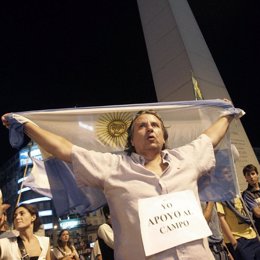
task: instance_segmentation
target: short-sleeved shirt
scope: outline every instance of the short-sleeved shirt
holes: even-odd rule
[[[225,215],[226,222],[227,222],[230,228],[235,239],[238,239],[242,237],[248,239],[256,238],[256,233],[252,227],[248,224],[244,222],[228,207],[223,203],[219,202],[216,203],[217,207],[217,212],[221,214]],[[234,198],[234,206],[237,211],[242,215],[245,215],[244,211],[242,202],[241,202],[240,198]],[[230,242],[224,233],[224,242],[226,243],[230,243]]]
[[[114,260],[114,233],[112,228],[109,224],[105,223],[99,226],[97,234],[99,245],[101,252],[103,258],[105,259]]]
[[[203,133],[197,139],[186,145],[175,149],[162,151],[163,162],[168,164],[168,166],[160,177],[144,167],[145,161],[143,157],[133,152],[130,157],[126,153],[118,154],[104,153],[87,150],[73,145],[72,160],[73,171],[77,182],[79,186],[92,186],[100,188],[103,190],[109,205],[113,228],[115,236],[115,259],[120,260],[165,259],[194,259],[195,254],[198,259],[209,260],[213,258],[203,239],[183,244],[179,246],[161,252],[153,256],[145,257],[144,249],[141,235],[139,218],[138,213],[138,199],[145,198],[186,190],[192,190],[199,204],[200,204],[197,181],[200,176],[207,173],[213,169],[215,165],[215,159],[213,147],[210,138]]]

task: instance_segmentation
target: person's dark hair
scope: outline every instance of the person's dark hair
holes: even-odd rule
[[[163,134],[165,142],[166,143],[168,139],[168,133],[163,121],[159,114],[156,111],[152,110],[141,110],[135,115],[130,124],[127,130],[127,141],[125,149],[125,150],[129,156],[133,152],[135,152],[135,149],[131,142],[133,137],[134,125],[135,120],[140,116],[144,114],[149,114],[153,115],[161,122],[161,126],[163,131]],[[166,149],[166,144],[164,144],[162,148],[162,149]]]
[[[35,217],[33,228],[33,232],[37,232],[39,229],[41,225],[41,220],[40,220],[37,207],[35,205],[25,204],[21,204],[15,208],[13,215],[13,219],[14,221],[15,214],[17,209],[22,207],[29,211],[29,212],[31,215],[35,215],[36,219]]]
[[[108,204],[105,204],[103,207],[103,212],[106,218],[107,220],[110,215],[110,210]]]
[[[61,239],[62,234],[66,231],[69,233],[70,236],[70,233],[68,229],[64,229],[59,232],[57,242],[58,246],[62,248],[63,247],[64,247],[63,243]],[[72,243],[70,239],[70,237],[67,243],[67,245],[71,250],[72,252],[73,250]]]
[[[252,164],[250,164],[246,165],[243,169],[243,173],[245,177],[246,173],[251,173],[249,172],[255,171],[257,174],[258,176],[258,171],[257,167]]]

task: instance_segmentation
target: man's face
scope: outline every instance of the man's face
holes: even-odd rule
[[[248,171],[245,175],[245,178],[249,185],[250,184],[252,186],[256,186],[254,185],[258,183],[258,176],[257,172],[253,171],[249,172]]]
[[[7,218],[6,213],[2,213],[0,216],[0,229],[1,229],[7,220]]]
[[[161,151],[162,147],[165,142],[163,135],[163,132],[160,120],[155,116],[150,114],[142,114],[144,115],[140,115],[135,121],[134,124],[132,144],[135,148],[136,152],[139,154],[147,154],[145,153],[152,150],[156,151],[155,150]]]

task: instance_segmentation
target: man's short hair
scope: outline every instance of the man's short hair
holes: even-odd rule
[[[243,172],[244,176],[248,173],[253,172],[251,171],[255,171],[257,174],[258,176],[258,170],[256,166],[252,164],[250,164],[246,165],[243,169]]]

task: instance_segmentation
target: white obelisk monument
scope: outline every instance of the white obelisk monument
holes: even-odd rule
[[[195,19],[188,3],[186,0],[137,0],[147,49],[158,102],[167,101],[194,100],[194,93],[191,75],[192,72],[197,81],[204,98],[205,99],[227,98],[233,100],[226,88],[211,54]],[[258,162],[251,145],[240,120],[237,120],[231,124],[231,138],[232,142],[238,149],[240,156],[236,163],[236,168],[239,186],[242,191],[247,185],[243,176],[242,169],[246,164],[251,163],[258,165]]]

